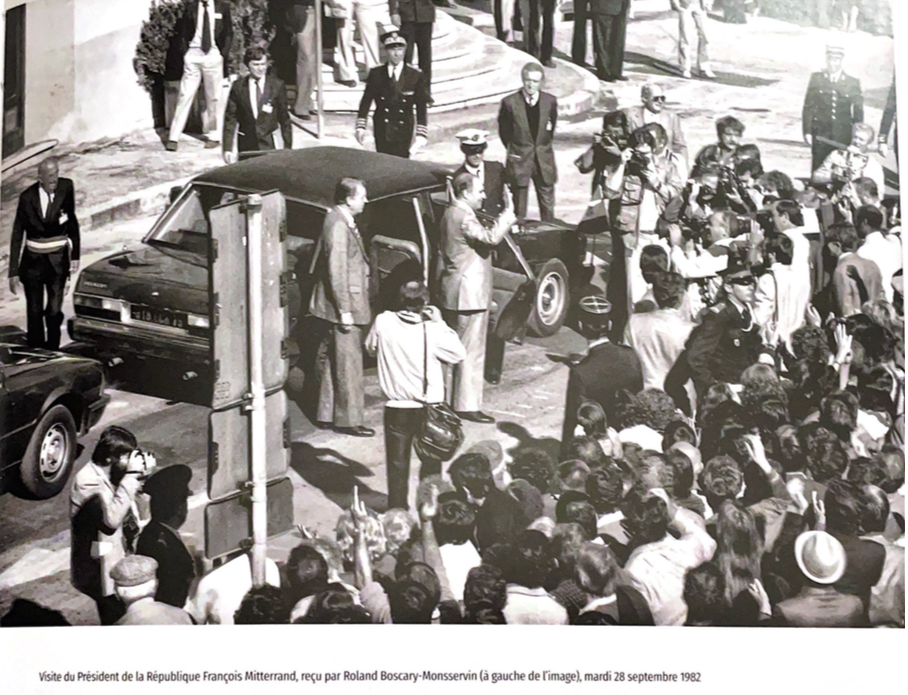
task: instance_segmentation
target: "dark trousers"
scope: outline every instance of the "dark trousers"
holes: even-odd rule
[[[626,15],[622,14],[614,16],[594,13],[591,17],[593,29],[593,44],[597,75],[601,81],[622,77],[625,44],[626,38]]]
[[[102,597],[95,597],[95,600],[101,625],[113,625],[125,615],[126,611],[126,607],[117,595]]]
[[[388,508],[408,509],[408,499],[410,468],[413,440],[419,433],[425,417],[423,408],[399,408],[386,406],[384,410],[384,425],[388,486]],[[421,480],[431,475],[441,475],[441,464],[438,460],[421,461],[419,476]]]
[[[544,63],[551,61],[553,52],[554,30],[554,16],[556,5],[556,0],[519,0],[524,39],[524,50]],[[540,42],[540,23],[542,28],[541,43]]]
[[[545,185],[542,181],[539,172],[533,172],[532,181],[535,189],[540,210],[540,219],[547,222],[554,221],[555,193],[554,185]],[[514,207],[517,218],[521,221],[526,219],[529,196],[529,186],[515,186],[513,188]]]
[[[813,132],[812,155],[812,172],[816,171],[822,165],[829,154],[838,149],[835,145],[819,141],[817,132]],[[825,137],[825,134],[820,136]],[[882,191],[879,193],[882,195]]]
[[[66,282],[69,276],[69,254],[67,248],[48,254],[38,254],[25,249],[20,266],[20,277],[25,293],[27,308],[27,339],[29,347],[44,347],[55,350],[59,348],[61,339],[61,328],[63,321],[63,305]]]
[[[405,60],[406,64],[412,64],[414,45],[418,53],[418,67],[425,77],[425,83],[428,97],[431,95],[432,59],[432,33],[434,24],[430,22],[402,22],[401,34],[407,41]]]
[[[586,67],[587,37],[587,29],[589,0],[574,0],[574,20],[571,52],[572,62],[582,67]]]
[[[375,132],[376,151],[382,153],[404,158],[410,158],[410,153],[411,141],[397,140],[391,140],[384,137]]]

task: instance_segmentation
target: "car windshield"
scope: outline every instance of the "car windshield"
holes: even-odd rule
[[[195,255],[208,256],[209,212],[213,207],[230,202],[236,198],[236,193],[211,187],[193,186],[188,193],[183,193],[156,225],[146,243],[159,248],[187,252]]]

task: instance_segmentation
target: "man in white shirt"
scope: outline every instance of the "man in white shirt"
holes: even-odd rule
[[[875,131],[871,126],[863,123],[854,124],[850,146],[844,149],[837,149],[827,155],[821,166],[813,172],[812,178],[813,184],[830,184],[835,192],[843,190],[853,193],[852,186],[858,179],[868,178],[874,181],[878,192],[885,190],[884,172],[881,164],[870,155],[869,146],[874,141]]]
[[[205,576],[200,580],[193,595],[188,599],[185,609],[199,625],[210,624],[233,625],[235,613],[247,592],[252,588],[252,577],[251,556],[246,553],[241,553]],[[280,587],[280,575],[276,563],[270,559],[266,559],[265,582],[271,586]]]
[[[863,242],[856,252],[859,257],[869,260],[874,261],[880,270],[882,278],[882,288],[887,301],[892,301],[894,294],[892,283],[893,276],[902,268],[902,255],[901,242],[898,236],[891,234],[885,234],[882,230],[884,222],[884,216],[878,208],[871,206],[861,206],[855,214],[855,226]]]

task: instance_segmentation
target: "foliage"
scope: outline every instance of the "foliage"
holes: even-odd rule
[[[167,54],[172,51],[171,42],[175,35],[177,23],[187,6],[189,0],[152,0],[149,9],[149,18],[143,22],[139,41],[137,45],[133,64],[140,86],[151,92],[156,79],[174,72],[174,56]],[[237,71],[242,64],[242,57],[247,47],[254,45],[268,46],[274,35],[274,26],[269,16],[268,0],[226,0],[231,7],[233,27],[233,40],[228,61],[232,71]]]

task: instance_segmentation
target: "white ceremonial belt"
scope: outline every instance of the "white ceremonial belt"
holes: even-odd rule
[[[58,238],[35,240],[31,239],[26,239],[26,246],[28,250],[37,253],[49,253],[63,248],[69,246],[70,242],[69,237],[58,237]]]

